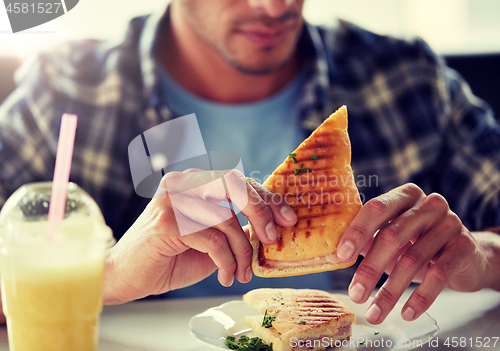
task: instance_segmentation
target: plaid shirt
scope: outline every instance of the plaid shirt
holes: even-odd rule
[[[312,131],[333,111],[345,103],[349,110],[349,130],[352,146],[352,161],[356,181],[363,198],[367,200],[406,182],[414,182],[427,192],[440,192],[469,229],[477,230],[500,224],[500,128],[485,103],[473,96],[467,84],[420,40],[407,42],[373,34],[341,20],[336,27],[327,29],[306,24],[299,45],[307,78],[300,104],[300,114],[304,130]],[[156,38],[165,16],[159,14],[133,19],[125,36],[114,41],[82,41],[69,43],[27,61],[17,73],[18,87],[0,109],[0,204],[23,183],[52,179],[61,114],[76,113],[79,117],[71,175],[71,180],[79,184],[95,198],[117,237],[122,235],[142,211],[148,200],[140,198],[135,194],[129,168],[128,145],[132,139],[144,131],[174,117],[160,91],[154,57]]]

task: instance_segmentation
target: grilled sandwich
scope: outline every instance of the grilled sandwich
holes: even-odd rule
[[[294,151],[286,159],[263,184],[270,191],[281,195],[294,210],[298,217],[298,221],[294,227],[288,228],[277,226],[278,238],[276,242],[270,245],[262,245],[250,226],[250,238],[253,248],[252,268],[255,275],[262,277],[280,277],[312,273],[348,267],[356,261],[345,263],[339,261],[336,254],[338,244],[343,234],[362,206],[350,164],[351,160],[351,149],[347,129],[347,108],[343,106],[328,118]]]
[[[352,334],[352,326],[355,322],[355,316],[349,308],[329,293],[320,290],[300,289],[274,289],[266,288],[253,290],[242,296],[245,302],[257,308],[263,314],[256,316],[247,316],[245,320],[256,334],[268,345],[272,343],[273,351],[286,351],[306,349],[311,350],[323,350],[327,347],[336,345],[336,341],[349,340]]]

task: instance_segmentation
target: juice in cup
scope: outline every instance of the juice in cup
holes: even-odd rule
[[[1,239],[0,248],[1,287],[3,306],[7,319],[10,349],[14,351],[34,350],[45,351],[88,351],[97,350],[99,318],[102,307],[102,284],[104,253],[112,238],[110,229],[105,225],[100,212],[91,198],[73,183],[68,186],[67,217],[62,221],[60,239],[54,242],[47,239],[47,231],[48,225],[46,215],[39,214],[46,205],[47,197],[39,195],[42,190],[48,188],[48,199],[50,199],[50,182],[25,186],[19,190],[26,192],[20,196],[16,193],[8,200],[0,215]],[[14,198],[15,204],[9,203]]]

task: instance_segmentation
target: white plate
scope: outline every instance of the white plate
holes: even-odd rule
[[[398,303],[382,324],[374,326],[368,323],[364,317],[365,312],[371,302],[371,297],[366,303],[359,305],[352,303],[347,295],[335,294],[341,301],[350,307],[356,317],[357,321],[353,328],[353,335],[349,344],[341,347],[329,348],[329,350],[346,351],[365,349],[374,350],[409,350],[417,348],[431,340],[439,330],[436,321],[426,313],[413,322],[408,322],[402,319],[400,312],[403,306]],[[231,335],[235,336],[246,335],[250,337],[256,336],[244,321],[245,316],[260,314],[255,308],[240,300],[234,300],[212,308],[191,318],[189,325],[191,334],[200,341],[220,350],[228,350],[224,342],[226,336]]]

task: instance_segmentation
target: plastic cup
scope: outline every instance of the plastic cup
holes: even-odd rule
[[[99,323],[99,316],[102,310],[103,263],[106,249],[114,243],[111,229],[106,226],[102,214],[94,200],[84,191],[74,183],[69,183],[67,191],[65,215],[61,224],[60,235],[57,240],[49,240],[47,236],[48,224],[47,219],[52,182],[26,184],[20,188],[7,200],[0,213],[0,263],[2,303],[7,322],[10,351],[88,351],[97,350]]]

